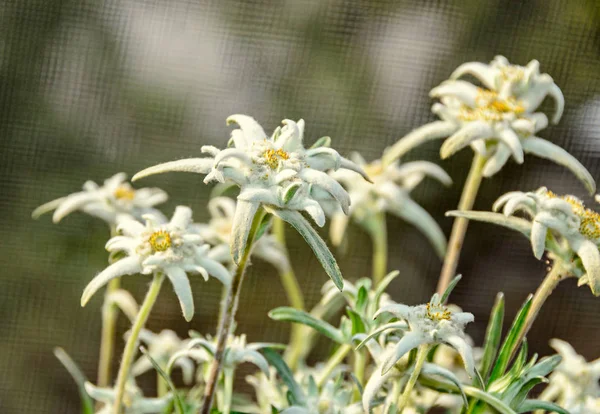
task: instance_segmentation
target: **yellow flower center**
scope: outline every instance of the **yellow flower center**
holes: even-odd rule
[[[152,248],[156,252],[160,252],[165,251],[171,247],[172,243],[170,234],[164,230],[160,230],[151,234],[149,238],[149,242]]]
[[[501,69],[501,73],[500,76],[501,76],[503,80],[514,81],[522,80],[524,77],[524,73],[525,75],[523,68],[519,67],[509,66],[511,67],[506,67]]]
[[[430,319],[434,321],[449,320],[451,319],[451,312],[445,306],[438,304],[427,303],[426,306],[427,314],[426,316]]]
[[[113,194],[114,194],[115,198],[123,200],[133,200],[135,196],[135,190],[130,187],[131,186],[125,185],[119,185],[115,190]]]
[[[573,213],[580,218],[580,222],[579,233],[588,239],[594,241],[600,238],[600,214],[586,207],[582,201],[575,197],[570,195],[559,196],[550,191],[546,191],[546,195],[551,198],[559,198],[565,201],[571,205]]]
[[[364,165],[364,170],[367,176],[371,178],[373,178],[383,173],[384,169],[381,163],[371,163],[365,166]]]
[[[463,106],[460,111],[459,116],[460,120],[469,121],[481,120],[492,121],[499,121],[503,120],[503,116],[508,113],[512,113],[519,115],[526,111],[519,101],[511,97],[506,99],[500,98],[496,92],[482,89],[480,87],[476,100],[477,108],[472,108],[467,106]]]
[[[276,150],[272,149],[268,149],[263,153],[263,157],[266,161],[267,165],[272,169],[276,169],[278,166],[280,161],[289,159],[289,154],[285,151],[281,149]]]

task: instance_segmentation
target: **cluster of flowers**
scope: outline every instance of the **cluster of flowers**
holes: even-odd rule
[[[40,206],[33,216],[52,211],[55,223],[77,210],[104,220],[112,231],[105,248],[110,252],[109,265],[89,282],[81,297],[82,307],[107,284],[104,309],[119,308],[132,324],[116,381],[104,375],[93,386],[63,351],[56,354],[80,385],[83,402],[94,412],[115,414],[219,412],[306,414],[425,413],[434,407],[444,407],[450,413],[519,413],[537,410],[574,414],[600,412],[600,360],[588,363],[564,341],[551,340],[559,355],[538,360],[536,354],[529,359],[525,337],[543,301],[559,281],[571,276],[600,296],[600,216],[573,196],[558,196],[545,188],[532,192],[511,192],[499,198],[493,212],[451,211],[448,215],[506,226],[530,237],[534,256],[540,260],[546,251],[553,268],[535,296],[528,298],[502,341],[504,301],[500,293],[492,311],[483,348],[476,348],[464,329],[475,317],[447,301],[460,276],[425,303],[412,306],[397,303],[384,291],[399,273],[387,273],[385,214],[395,215],[418,227],[441,258],[446,255],[447,240],[437,223],[409,194],[427,176],[449,186],[453,181],[443,169],[428,161],[399,162],[399,158],[424,141],[443,138],[441,157],[446,158],[469,145],[482,162],[474,174],[493,176],[512,158],[520,164],[527,152],[567,166],[593,195],[596,183],[583,165],[563,149],[537,136],[550,123],[547,115],[537,110],[548,95],[557,103],[550,122],[558,123],[564,108],[563,94],[549,75],[540,73],[537,60],[522,68],[498,56],[489,64],[469,62],[459,67],[448,80],[430,92],[438,101],[431,110],[442,119],[418,128],[386,150],[381,159],[368,162],[357,153],[346,159],[332,148],[329,136],[318,139],[308,150],[304,145],[304,121],[285,120],[270,136],[248,115],[232,115],[226,122],[236,124],[226,149],[202,146],[203,157],[179,160],[154,166],[135,174],[133,180],[172,170],[205,174],[204,183],[215,182],[240,188],[236,198],[213,197],[207,205],[212,218],[206,223],[193,223],[191,208],[178,205],[169,221],[155,206],[167,200],[166,192],[153,188],[134,189],[120,173],[99,185],[87,181],[82,191]],[[267,261],[279,272],[289,298],[302,298],[281,233],[283,222],[290,223],[312,249],[330,279],[323,287],[321,300],[310,312],[298,306],[277,308],[268,313],[271,319],[299,324],[283,356],[278,351],[286,346],[272,343],[248,343],[244,334],[234,334],[234,319],[242,280],[250,256]],[[165,277],[170,281],[187,322],[195,315],[194,300],[189,278],[199,274],[206,280],[211,276],[221,281],[226,294],[217,336],[191,332],[185,340],[169,329],[155,334],[143,328]],[[343,278],[333,254],[310,222],[322,227],[330,217],[331,243],[342,246],[350,220],[364,229],[372,238],[374,249],[374,276],[351,282]],[[151,275],[154,280],[142,305],[116,283],[123,275]],[[326,361],[310,366],[306,361],[319,333],[335,344],[335,351]],[[237,366],[243,363],[252,363],[259,371],[245,378],[255,391],[251,397],[234,389]],[[157,377],[157,397],[145,398],[135,380],[151,370]],[[540,382],[550,382],[538,399],[528,398],[529,391]],[[110,351],[115,332],[108,330],[102,345]],[[182,371],[181,384],[175,385],[170,373],[177,367]],[[105,326],[117,315],[102,311]],[[458,79],[471,74],[481,85]],[[332,321],[341,309],[346,312],[337,323]],[[135,357],[141,342],[143,355]]]

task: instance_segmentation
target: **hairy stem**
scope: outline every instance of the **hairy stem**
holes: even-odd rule
[[[372,260],[372,275],[375,286],[384,278],[387,273],[388,250],[386,220],[384,211],[379,213],[369,218],[366,225],[371,238],[373,247]]]
[[[155,273],[151,285],[141,306],[126,343],[117,379],[116,388],[116,394],[114,406],[114,414],[122,414],[122,403],[130,369],[137,350],[139,335],[145,324],[152,308],[155,303],[165,276],[161,273]]]
[[[228,291],[224,309],[219,325],[217,336],[217,345],[213,361],[209,369],[209,376],[205,388],[202,406],[200,410],[200,414],[209,414],[211,410],[214,396],[222,368],[223,361],[227,340],[233,324],[238,305],[243,280],[256,233],[265,214],[264,210],[261,209],[254,217],[248,237],[247,244],[233,276],[230,287]]]
[[[520,345],[532,326],[545,302],[559,283],[564,279],[569,276],[565,271],[561,264],[560,260],[556,260],[548,273],[534,294],[530,308],[526,318],[525,323],[511,352],[511,359],[514,357]]]
[[[347,355],[353,348],[353,346],[349,344],[342,344],[337,350],[330,358],[327,362],[320,376],[316,381],[317,386],[320,387],[324,384],[328,377],[333,371],[344,359]]]
[[[290,306],[300,310],[305,310],[305,307],[303,294],[289,259],[289,254],[286,247],[285,228],[285,222],[279,218],[273,217],[273,232],[289,262],[278,269],[282,285],[286,293]],[[307,329],[304,325],[298,324],[293,324],[291,329],[289,345],[285,351],[284,358],[292,370],[295,368],[302,355],[302,350],[304,343],[305,333]]]
[[[452,279],[454,278],[464,240],[468,225],[468,219],[460,217],[456,217],[454,221],[446,255],[438,283],[437,290],[438,294],[443,294]],[[458,206],[459,211],[471,210],[474,204],[482,179],[482,171],[487,158],[476,153],[473,160]]]
[[[398,403],[398,411],[400,414],[409,401],[410,395],[417,381],[423,367],[423,365],[426,360],[429,349],[430,348],[428,344],[423,344],[419,346],[417,354],[414,368],[411,374]]]

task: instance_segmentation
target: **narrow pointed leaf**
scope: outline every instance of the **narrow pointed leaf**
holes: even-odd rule
[[[85,389],[85,384],[87,381],[86,377],[69,355],[61,348],[54,348],[54,354],[56,357],[67,370],[72,377],[78,387],[81,400],[83,414],[94,414],[94,405],[93,401]]]
[[[146,356],[153,366],[157,372],[165,381],[168,387],[172,393],[175,406],[178,414],[184,414],[184,406],[175,386],[170,378],[153,358],[149,354],[145,347],[140,347],[140,351]]]
[[[454,210],[446,212],[446,216],[466,218],[470,220],[485,222],[502,226],[519,232],[529,238],[531,231],[531,223],[527,220],[512,216],[507,217],[502,214],[489,212],[477,211],[462,211]]]
[[[442,295],[441,300],[440,298],[440,303],[443,304],[447,302],[449,296],[457,284],[461,279],[463,275],[457,275],[450,283]]]
[[[550,413],[554,412],[560,414],[570,414],[569,411],[553,403],[545,401],[533,399],[527,399],[522,402],[516,410],[517,413],[526,413],[533,412],[537,410],[544,410]]]
[[[352,324],[351,336],[352,335],[353,336],[357,334],[366,332],[366,329],[364,321],[363,321],[361,316],[355,311],[349,307],[347,307],[346,310]]]
[[[525,326],[525,321],[531,306],[532,299],[532,295],[530,294],[516,316],[503,344],[491,374],[488,380],[488,385],[504,374],[509,363],[514,349],[519,345],[517,342],[521,332]]]
[[[343,277],[336,261],[326,244],[316,231],[304,217],[297,211],[273,209],[269,208],[268,211],[292,225],[305,240],[309,245],[322,265],[325,271],[340,291],[343,289]]]
[[[322,147],[330,147],[331,145],[331,139],[329,136],[325,136],[320,138],[309,148],[312,149]]]
[[[284,383],[286,384],[295,404],[304,406],[306,403],[306,397],[302,389],[296,381],[291,370],[279,354],[271,349],[267,348],[262,351],[265,358],[266,358],[270,365],[274,367]]]
[[[453,383],[458,389],[463,400],[463,403],[466,407],[468,404],[466,394],[465,394],[460,381],[455,374],[450,371],[449,370],[435,364],[425,363],[422,369],[422,374],[427,375],[436,375],[441,377]]]
[[[500,293],[496,296],[496,300],[491,312],[488,324],[483,348],[484,350],[480,367],[480,371],[484,380],[487,381],[495,358],[497,354],[501,339],[504,316],[504,295]]]
[[[270,311],[268,315],[272,319],[279,321],[284,321],[298,323],[308,326],[316,330],[325,336],[338,343],[343,344],[347,342],[342,332],[328,323],[322,320],[316,318],[310,314],[304,311],[289,307],[280,307]]]

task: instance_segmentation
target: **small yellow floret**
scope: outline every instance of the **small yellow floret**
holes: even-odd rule
[[[135,190],[129,186],[127,185],[120,185],[115,189],[113,195],[114,193],[115,198],[125,200],[133,200],[135,196]]]
[[[439,304],[435,304],[427,303],[426,305],[427,313],[427,317],[433,321],[450,320],[452,315],[450,311],[445,307]]]
[[[459,118],[466,121],[482,120],[489,121],[502,121],[505,113],[513,113],[517,115],[521,114],[526,111],[519,101],[511,97],[504,99],[500,98],[496,92],[483,89],[480,88],[477,95],[476,100],[477,107],[473,108],[465,105],[460,110]]]
[[[285,160],[289,159],[289,154],[285,151],[281,149],[276,150],[272,149],[268,149],[263,153],[263,157],[266,161],[267,165],[272,169],[277,169],[280,160]]]
[[[149,242],[152,248],[156,252],[160,252],[165,251],[171,247],[172,243],[170,234],[164,230],[160,230],[151,234],[149,238]]]

